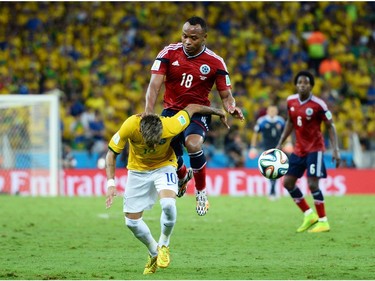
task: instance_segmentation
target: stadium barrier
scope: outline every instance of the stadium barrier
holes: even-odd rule
[[[255,169],[207,169],[207,191],[210,196],[218,196],[222,195],[235,196],[267,196],[269,189],[269,180],[265,178]],[[349,194],[375,194],[375,170],[371,169],[330,169],[328,172],[329,176],[325,179],[321,179],[320,186],[324,193],[329,196],[343,196]],[[57,187],[49,185],[49,178],[47,172],[39,171],[39,173],[31,172],[31,170],[0,170],[0,194],[6,194],[28,196],[53,196]],[[62,172],[60,176],[60,186],[57,193],[61,196],[104,196],[106,192],[106,176],[104,170],[94,169],[69,169]],[[117,169],[116,174],[116,182],[119,193],[122,193],[126,189],[127,169]],[[282,186],[282,178],[277,181],[277,193],[281,196],[289,196]],[[306,177],[302,177],[297,183],[304,193],[308,190]],[[187,194],[194,194],[194,179],[189,184]]]

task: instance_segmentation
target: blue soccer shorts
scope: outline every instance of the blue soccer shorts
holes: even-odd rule
[[[205,141],[207,132],[209,131],[209,126],[211,123],[211,115],[194,114],[191,118],[191,122],[189,126],[180,134],[173,138],[171,145],[174,150],[176,155],[181,157],[183,154],[183,147],[185,143],[185,139],[188,135],[195,134],[201,135]],[[175,115],[179,111],[168,109],[163,109],[161,116],[171,117]]]
[[[306,169],[307,172],[307,177],[311,177],[326,178],[327,176],[326,168],[324,163],[323,154],[324,153],[321,151],[310,153],[303,157],[300,157],[293,153],[289,157],[289,167],[288,171],[286,175],[290,175],[294,176],[298,178],[302,177]]]

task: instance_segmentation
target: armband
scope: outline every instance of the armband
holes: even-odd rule
[[[116,186],[115,181],[114,179],[108,179],[107,182],[107,188],[111,187],[115,187]]]

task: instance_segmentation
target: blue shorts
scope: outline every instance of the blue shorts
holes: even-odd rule
[[[298,178],[302,177],[306,169],[307,171],[307,177],[311,177],[326,178],[327,174],[326,169],[323,158],[323,151],[319,151],[310,153],[303,157],[300,157],[293,153],[289,157],[289,167],[288,171],[286,175],[294,176]]]
[[[189,126],[180,134],[173,138],[171,145],[174,150],[176,155],[181,157],[183,154],[183,147],[185,143],[185,139],[188,135],[195,134],[201,135],[205,141],[207,132],[209,131],[209,126],[211,123],[211,115],[194,114],[191,118],[191,122]],[[161,114],[161,116],[166,116],[168,117],[173,116],[179,111],[168,109],[164,109]]]

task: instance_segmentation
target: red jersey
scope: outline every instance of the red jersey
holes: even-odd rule
[[[192,103],[209,106],[210,102],[208,98],[210,92],[215,82],[218,91],[223,91],[231,88],[229,76],[224,60],[206,47],[198,54],[194,56],[189,56],[184,52],[182,43],[177,43],[166,46],[158,55],[151,69],[151,74],[161,74],[165,75],[164,108],[180,110]]]
[[[302,102],[299,98],[298,93],[287,97],[288,112],[289,118],[293,125],[296,136],[296,142],[294,152],[296,155],[301,157],[305,156],[309,153],[319,151],[324,151],[325,149],[324,141],[321,130],[321,122],[331,122],[332,118],[332,115],[324,101],[316,96],[311,95],[310,98]]]

